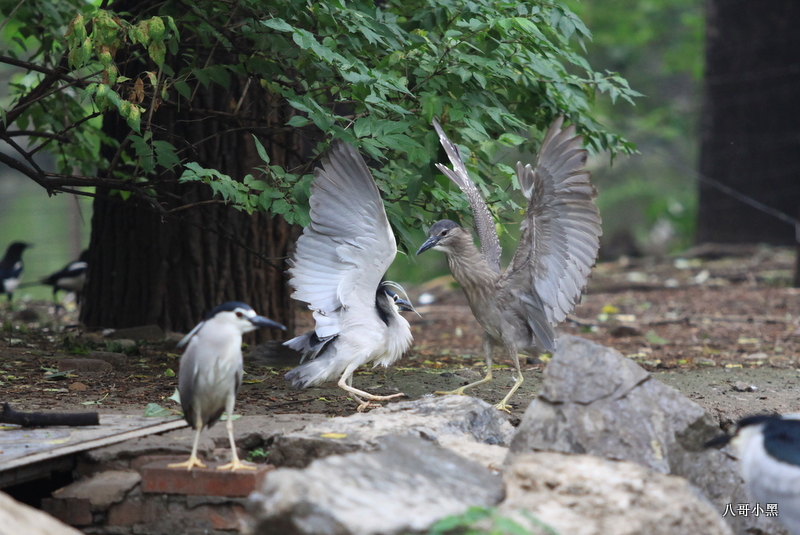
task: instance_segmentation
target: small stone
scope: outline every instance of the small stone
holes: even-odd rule
[[[72,371],[84,373],[92,373],[109,372],[113,371],[113,367],[110,363],[97,359],[75,358],[66,358],[64,359],[59,359],[58,366],[59,371]]]
[[[156,325],[146,325],[142,326],[117,329],[110,333],[107,337],[113,340],[126,339],[154,341],[160,341],[164,340],[166,336],[162,328]]]
[[[125,365],[127,361],[126,355],[122,353],[103,351],[92,351],[87,356],[88,358],[93,359],[101,360],[108,363],[115,368],[117,368]]]
[[[130,349],[137,346],[136,340],[122,338],[124,339],[117,339],[113,342],[122,349]]]
[[[732,390],[739,392],[754,392],[758,389],[755,385],[751,385],[742,381],[736,381],[732,386]]]
[[[781,368],[790,368],[794,366],[794,362],[791,358],[784,356],[773,356],[768,359],[770,365],[774,367]]]
[[[26,308],[15,313],[13,317],[14,321],[29,323],[40,322],[42,318],[41,317],[38,311],[32,308]]]
[[[69,390],[74,391],[84,391],[88,390],[89,387],[85,384],[80,382],[76,382],[69,385]]]
[[[641,336],[642,334],[641,330],[637,326],[628,324],[619,324],[611,329],[609,332],[610,335],[614,337],[626,337]]]

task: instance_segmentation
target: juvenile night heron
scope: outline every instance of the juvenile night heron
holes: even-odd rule
[[[74,292],[76,296],[76,301],[80,303],[81,296],[85,285],[88,268],[88,250],[84,250],[77,260],[69,263],[60,270],[42,279],[41,284],[52,286],[53,290],[53,299],[56,300],[57,292],[61,290],[68,292]]]
[[[9,303],[12,300],[14,291],[17,289],[22,275],[23,267],[22,255],[25,249],[32,245],[24,242],[13,242],[7,249],[5,254],[0,263],[0,294],[6,293]]]
[[[287,346],[301,352],[308,361],[288,373],[285,378],[298,388],[313,386],[338,378],[338,385],[358,403],[358,410],[363,411],[374,401],[383,401],[405,395],[401,393],[380,396],[352,387],[352,374],[361,365],[368,364],[388,366],[400,358],[413,341],[409,324],[398,312],[411,306],[390,290],[392,283],[383,281],[383,276],[396,256],[397,248],[376,183],[362,158],[354,148],[341,142],[335,142],[319,168],[315,169],[310,198],[311,222],[298,240],[296,250],[289,263],[290,285],[294,290],[292,297],[309,305],[315,320],[315,329],[286,342]]]
[[[430,228],[429,237],[419,249],[417,255],[429,249],[444,251],[453,276],[463,289],[475,317],[484,328],[483,347],[488,372],[484,378],[450,392],[436,393],[462,395],[466,389],[492,380],[492,355],[495,347],[502,347],[513,363],[517,376],[514,386],[496,408],[509,411],[508,401],[523,382],[518,356],[520,352],[536,356],[543,351],[553,351],[556,334],[555,328],[578,303],[597,255],[601,230],[601,219],[594,201],[596,192],[590,181],[590,173],[584,168],[588,152],[582,148],[582,136],[576,136],[574,125],[562,130],[563,118],[558,118],[550,128],[541,146],[536,166],[517,164],[518,181],[528,202],[516,252],[507,270],[501,274],[500,264],[501,250],[493,219],[477,188],[470,178],[457,148],[447,137],[437,121],[434,126],[454,169],[436,164],[466,195],[473,213],[482,250],[476,247],[470,232],[450,220],[440,220]]]
[[[789,415],[760,415],[747,417],[739,421],[732,436],[723,436],[710,442],[707,446],[721,446],[731,441],[738,452],[741,471],[749,497],[761,508],[761,515],[774,516],[794,535],[800,535],[800,419],[798,413]]]
[[[218,306],[184,338],[178,343],[179,348],[189,343],[181,359],[179,373],[179,391],[185,419],[196,432],[191,455],[187,461],[168,465],[174,468],[186,468],[190,470],[195,466],[206,468],[197,456],[197,449],[201,431],[217,422],[224,411],[227,415],[226,426],[232,452],[231,462],[216,469],[221,470],[254,470],[255,466],[239,460],[233,436],[233,411],[236,395],[242,382],[243,366],[241,347],[243,334],[261,327],[286,329],[283,325],[258,315],[249,305],[239,302],[227,302]]]

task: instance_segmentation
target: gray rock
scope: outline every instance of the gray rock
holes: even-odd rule
[[[105,373],[113,371],[113,365],[103,360],[91,358],[63,358],[58,360],[58,367],[59,371],[73,371],[79,373]]]
[[[443,437],[457,436],[469,441],[488,445],[507,446],[515,431],[500,412],[482,400],[467,396],[437,396],[411,401],[397,402],[369,412],[327,419],[317,424],[308,426],[301,431],[277,437],[271,448],[270,461],[278,466],[305,467],[314,459],[358,451],[368,451],[376,449],[382,438],[391,435],[414,436],[431,441],[439,441]]]
[[[15,501],[5,493],[0,492],[0,533],[5,534],[46,535],[82,535],[81,532],[64,524],[43,512],[34,508]]]
[[[127,361],[126,355],[122,353],[103,351],[92,351],[86,356],[90,359],[102,360],[110,364],[116,369],[125,365]]]
[[[96,474],[89,478],[79,480],[54,492],[53,497],[61,499],[85,499],[90,502],[92,511],[106,511],[112,504],[121,502],[129,491],[135,487],[141,480],[140,473],[133,471],[126,471],[110,470]]]
[[[369,452],[360,452],[316,460],[305,469],[283,468],[269,474],[261,491],[251,494],[248,508],[253,517],[252,533],[267,534],[351,535],[404,534],[423,530],[444,516],[463,513],[470,506],[494,506],[504,495],[502,479],[481,466],[420,438],[407,437],[384,437],[380,450]]]
[[[727,504],[747,503],[747,499],[736,461],[730,456],[717,450],[704,448],[705,442],[721,433],[713,418],[699,406],[675,390],[652,378],[649,373],[616,351],[574,336],[559,337],[553,358],[545,370],[540,396],[527,408],[518,430],[511,444],[507,464],[522,453],[537,451],[553,451],[567,453],[586,453],[608,459],[634,461],[660,473],[683,476],[702,491],[721,515]],[[766,528],[771,524],[764,516],[727,518],[736,533],[749,533],[747,529]]]
[[[630,462],[606,460],[587,455],[568,455],[556,453],[529,453],[516,456],[504,474],[507,496],[497,510],[501,515],[509,517],[535,535],[551,533],[542,528],[541,523],[560,534],[579,535],[730,535],[732,531],[710,503],[682,478],[661,474]]]

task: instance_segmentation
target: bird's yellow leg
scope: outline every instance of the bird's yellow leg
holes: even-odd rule
[[[187,461],[179,463],[173,463],[168,465],[169,468],[186,468],[189,470],[196,466],[200,468],[206,468],[206,466],[197,456],[197,451],[200,435],[202,428],[202,421],[196,427],[195,437],[191,454]]]
[[[384,396],[375,395],[351,386],[352,375],[358,365],[354,364],[350,364],[345,370],[337,384],[342,389],[349,393],[359,404],[357,410],[361,412],[367,409],[372,401],[385,401],[406,395],[404,393],[400,393]],[[366,402],[360,398],[366,399]]]
[[[231,395],[226,403],[226,412],[227,416],[226,427],[231,448],[231,461],[224,465],[217,467],[217,470],[228,470],[232,471],[241,470],[256,470],[257,468],[255,464],[247,462],[241,461],[238,455],[233,433],[233,409],[235,394]]]
[[[433,394],[442,395],[464,395],[464,391],[469,388],[490,382],[492,379],[492,365],[493,357],[492,359],[493,347],[491,341],[485,337],[483,343],[487,372],[486,376],[480,380],[463,386],[451,391],[437,391]]]
[[[498,409],[510,413],[512,407],[507,403],[512,396],[521,385],[524,380],[521,370],[519,356],[514,349],[508,348],[509,357],[512,361],[516,371],[517,377],[516,375],[515,383],[508,394],[494,407]]]
[[[518,371],[516,380],[514,385],[511,389],[509,393],[504,397],[502,401],[495,405],[495,408],[510,413],[512,407],[506,403],[521,385],[523,383],[524,379],[521,373]]]

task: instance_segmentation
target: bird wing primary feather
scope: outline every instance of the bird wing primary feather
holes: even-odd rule
[[[601,231],[601,219],[595,202],[596,192],[590,181],[590,172],[584,169],[588,153],[582,146],[582,136],[576,136],[574,124],[562,130],[563,117],[559,117],[550,128],[542,144],[535,169],[518,163],[517,170],[520,185],[528,201],[526,217],[522,224],[520,241],[512,262],[503,277],[506,286],[516,293],[537,294],[543,303],[548,322],[552,325],[559,323],[574,309],[586,284],[597,255]]]
[[[300,237],[288,271],[292,278],[289,283],[295,289],[291,297],[307,303],[314,312],[317,337],[326,338],[339,333],[341,315],[349,308],[374,309],[376,289],[397,252],[396,241],[388,221],[378,188],[366,164],[354,147],[341,142],[335,142],[327,156],[323,158],[322,167],[315,170],[315,179],[310,189],[311,221]]]
[[[457,185],[466,196],[470,205],[481,246],[481,251],[488,264],[495,272],[500,273],[501,248],[493,219],[477,187],[470,178],[465,165],[458,149],[446,135],[438,122],[434,119],[433,124],[438,134],[441,143],[454,169],[451,169],[442,164],[436,164],[438,169]]]

